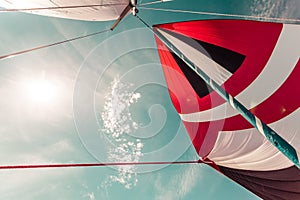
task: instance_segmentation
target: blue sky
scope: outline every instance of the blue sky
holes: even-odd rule
[[[193,160],[197,158],[187,134],[170,101],[167,89],[160,66],[153,35],[138,20],[128,15],[115,31],[78,41],[18,56],[0,61],[0,94],[1,120],[0,165],[25,164],[101,162],[124,161],[160,161]],[[177,166],[157,166],[122,168],[41,169],[31,170],[0,171],[0,199],[141,199],[258,199],[257,197],[205,165],[179,165]],[[21,13],[1,13],[0,28],[0,55],[97,31],[110,27],[113,22],[87,22],[53,18]],[[279,17],[294,17],[298,13],[293,7],[298,1],[254,0],[245,2],[233,0],[198,1],[175,0],[150,7],[177,9]],[[150,24],[154,24],[186,20],[216,18],[212,16],[142,10],[138,14]],[[37,89],[36,85],[45,85]],[[46,87],[48,92],[43,93]]]

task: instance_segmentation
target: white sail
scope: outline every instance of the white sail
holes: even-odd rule
[[[8,1],[4,0],[0,0],[0,6],[9,9],[27,9],[32,8],[67,7],[71,7],[73,8],[50,9],[36,10],[28,11],[28,12],[41,15],[56,17],[72,19],[90,21],[103,21],[117,19],[125,8],[129,3],[128,0],[75,0],[70,1],[68,0],[10,0]]]

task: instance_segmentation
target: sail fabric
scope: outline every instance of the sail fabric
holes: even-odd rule
[[[154,30],[163,36],[175,47],[179,50],[192,62],[252,112],[256,116],[268,125],[295,148],[300,153],[300,136],[298,122],[300,118],[300,91],[297,87],[300,79],[300,42],[298,38],[300,34],[300,29],[299,25],[241,20],[204,20],[155,25]],[[262,135],[214,91],[191,69],[176,55],[164,45],[160,39],[156,38],[159,54],[171,99],[184,124],[197,152],[201,158],[213,161],[217,169],[264,199],[300,199],[300,171]]]
[[[70,0],[10,0],[8,1],[4,0],[0,0],[0,7],[15,9],[38,8],[56,7],[73,6],[101,5],[102,6],[83,7],[73,8],[53,9],[43,10],[29,11],[31,13],[48,16],[63,18],[91,21],[103,21],[117,19],[125,8],[129,3],[128,0],[76,0],[68,1]]]

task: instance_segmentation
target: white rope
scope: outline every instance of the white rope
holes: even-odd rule
[[[149,5],[154,4],[163,3],[168,2],[173,0],[158,0],[156,1],[144,3],[140,2],[139,6]]]
[[[152,10],[170,12],[184,13],[195,14],[205,15],[218,16],[233,17],[247,19],[259,20],[283,22],[300,22],[300,19],[281,18],[267,17],[261,16],[243,15],[236,14],[218,13],[214,12],[198,11],[193,11],[174,9],[155,8],[144,7],[140,7],[140,9],[148,10]]]

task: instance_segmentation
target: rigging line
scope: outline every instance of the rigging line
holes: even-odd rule
[[[26,165],[8,165],[0,166],[0,170],[19,169],[26,169],[45,168],[70,168],[89,167],[95,167],[114,166],[120,166],[139,165],[166,165],[166,164],[170,165],[189,164],[195,164],[206,163],[206,161],[203,161],[199,159],[200,160],[186,161],[178,161],[170,162],[172,161],[145,162],[120,162],[100,163],[89,163],[61,164],[46,164]]]
[[[281,22],[300,22],[300,19],[282,18],[268,17],[262,16],[244,15],[235,14],[219,13],[214,12],[198,11],[191,11],[187,10],[171,9],[157,8],[143,7],[139,7],[140,9],[149,10],[161,11],[170,12],[185,13],[194,14],[207,15],[216,16],[235,17],[244,19],[261,20],[265,20]]]
[[[3,59],[11,58],[12,57],[23,54],[38,50],[51,47],[54,46],[69,42],[82,39],[85,38],[93,36],[106,32],[111,31],[110,29],[106,29],[104,30],[103,30],[96,32],[81,36],[72,38],[70,39],[64,40],[49,44],[43,45],[28,49],[12,53],[0,56],[0,60]]]
[[[254,127],[276,148],[293,163],[300,170],[300,164],[298,156],[300,152],[297,152],[295,148],[286,141],[271,128],[261,120],[253,114],[241,103],[234,97],[229,94],[226,90],[219,85],[204,72],[191,61],[179,50],[166,39],[163,35],[158,32],[156,32],[142,19],[136,15],[137,18],[156,36],[174,53],[203,80],[227,102],[229,103],[231,107],[240,113],[242,117],[243,117]]]
[[[32,11],[45,10],[49,10],[66,9],[82,8],[91,7],[100,7],[111,6],[124,5],[128,5],[124,3],[119,3],[117,4],[100,4],[82,5],[64,6],[47,7],[29,8],[16,8],[4,9],[0,9],[0,12],[11,12],[28,11]]]
[[[137,5],[139,6],[150,5],[154,4],[163,3],[171,1],[174,1],[172,0],[159,0],[150,2],[145,3],[141,3]]]

